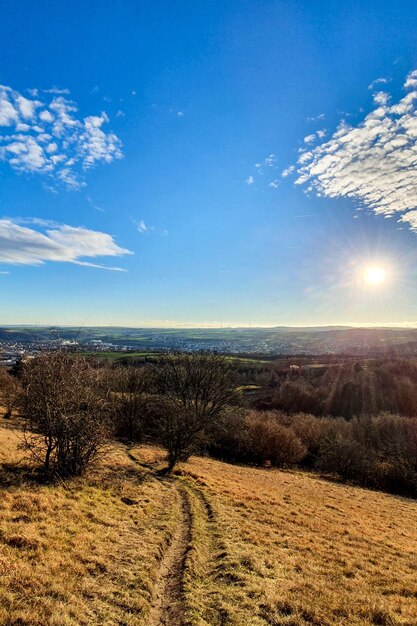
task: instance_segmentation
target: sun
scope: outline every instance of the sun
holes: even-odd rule
[[[362,276],[364,283],[370,286],[376,287],[381,285],[385,282],[387,275],[386,271],[383,267],[379,266],[369,266],[364,269]]]

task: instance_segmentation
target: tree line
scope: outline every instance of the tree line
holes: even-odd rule
[[[194,453],[207,454],[227,462],[252,464],[267,467],[301,467],[358,484],[417,498],[417,403],[414,411],[414,380],[417,384],[417,368],[413,363],[383,362],[375,364],[373,370],[354,363],[304,375],[273,366],[250,373],[247,368],[241,370],[224,357],[214,354],[164,354],[151,363],[110,365],[67,352],[43,353],[21,364],[12,374],[0,369],[0,403],[5,409],[6,420],[15,410],[22,423],[25,448],[44,475],[65,478],[82,474],[105,452],[114,437],[126,442],[149,442],[163,446],[167,452],[167,472]],[[255,395],[244,395],[245,383],[255,383]],[[403,415],[397,410],[401,398]]]

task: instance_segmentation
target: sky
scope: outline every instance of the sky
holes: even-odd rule
[[[395,325],[417,326],[417,12],[413,1],[214,0],[205,3],[188,0],[91,0],[87,3],[58,0],[0,0],[0,324],[156,326]]]

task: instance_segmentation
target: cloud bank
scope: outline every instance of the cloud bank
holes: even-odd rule
[[[116,271],[126,271],[122,268],[116,267],[109,267],[87,260],[108,256],[112,257],[132,254],[129,250],[119,247],[110,234],[79,227],[71,226],[34,218],[30,220],[24,220],[0,219],[0,263],[12,265],[42,265],[47,261],[64,262]],[[25,226],[29,222],[33,227]]]
[[[105,132],[102,127],[110,121],[106,113],[80,118],[76,104],[65,97],[69,91],[55,88],[44,91],[39,97],[39,90],[29,90],[29,98],[6,86],[0,85],[0,161],[7,162],[15,171],[45,175],[71,189],[77,189],[85,185],[83,179],[85,171],[100,163],[109,163],[122,157],[121,142],[113,132]]]
[[[344,120],[340,123],[336,131],[330,138],[309,149],[301,149],[297,164],[297,185],[306,185],[307,191],[314,191],[317,195],[335,198],[346,197],[356,199],[361,206],[368,207],[377,214],[388,216],[396,215],[400,220],[409,224],[412,229],[417,231],[417,70],[408,75],[404,85],[406,93],[397,103],[391,103],[389,94],[379,90],[373,94],[374,109],[356,126],[348,125]],[[379,79],[371,85],[380,87],[386,79]],[[284,177],[292,172],[290,167],[282,173]],[[315,140],[323,139],[316,133]]]

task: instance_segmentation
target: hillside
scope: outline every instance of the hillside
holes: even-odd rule
[[[27,626],[121,625],[268,626],[398,624],[415,626],[417,597],[417,502],[348,486],[331,483],[304,473],[245,468],[196,457],[182,466],[170,480],[156,473],[162,465],[162,452],[154,448],[114,446],[112,452],[90,477],[52,486],[36,484],[28,473],[18,447],[21,432],[12,427],[0,429],[0,617],[0,624]]]

